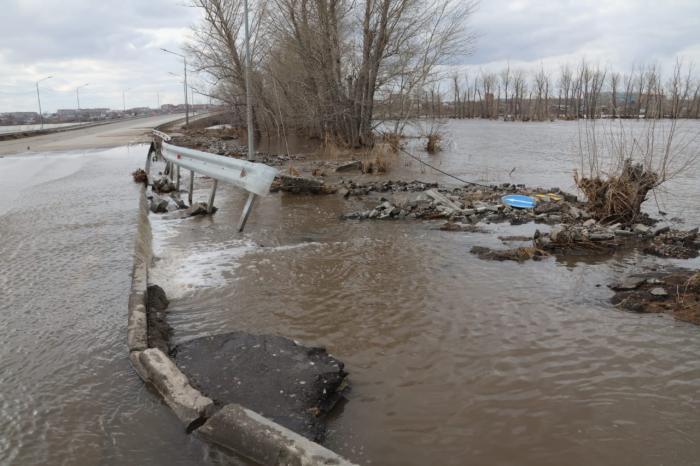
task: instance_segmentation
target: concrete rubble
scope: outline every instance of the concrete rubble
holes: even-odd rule
[[[296,194],[331,194],[336,192],[337,190],[334,186],[326,185],[325,181],[314,177],[305,177],[282,174],[273,182],[271,189],[272,192],[281,191]]]

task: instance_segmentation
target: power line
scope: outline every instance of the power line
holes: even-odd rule
[[[402,152],[420,163],[442,174],[452,178],[465,184],[478,186],[486,188],[491,188],[491,186],[465,180],[449,173],[438,168],[422,160],[418,157],[412,154],[403,148],[399,147],[399,151]]]

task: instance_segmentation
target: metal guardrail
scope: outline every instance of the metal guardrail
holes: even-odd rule
[[[256,197],[268,195],[271,185],[278,173],[276,169],[267,165],[213,154],[193,149],[173,145],[168,143],[172,139],[168,134],[153,129],[154,141],[150,147],[146,165],[146,173],[150,171],[151,152],[158,150],[169,165],[169,174],[172,180],[174,176],[176,185],[179,192],[180,182],[180,168],[190,170],[188,197],[191,206],[195,172],[214,179],[214,183],[207,207],[210,214],[212,212],[218,181],[226,182],[247,191],[249,195],[239,222],[238,230],[242,232]]]

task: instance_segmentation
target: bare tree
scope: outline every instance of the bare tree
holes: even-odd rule
[[[509,86],[511,79],[511,73],[509,61],[504,69],[500,72],[499,76],[502,87],[503,85],[505,102],[504,105],[504,115],[507,117],[511,113],[510,109],[508,105],[508,96]]]
[[[617,92],[620,80],[620,72],[611,72],[609,77],[611,92],[611,104],[612,118],[617,118],[618,114],[617,111]]]

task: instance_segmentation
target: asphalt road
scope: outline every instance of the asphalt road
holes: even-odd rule
[[[165,123],[183,118],[183,114],[159,116],[118,122],[87,128],[5,141],[0,141],[0,155],[18,155],[42,152],[61,151],[100,148],[106,148],[149,141],[148,132],[153,128]]]

